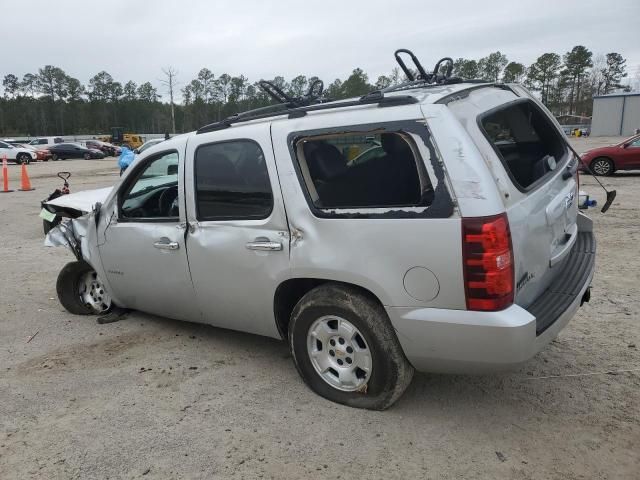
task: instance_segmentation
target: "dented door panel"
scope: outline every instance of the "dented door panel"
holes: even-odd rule
[[[190,138],[187,148],[186,178],[187,192],[187,219],[189,226],[187,245],[189,264],[195,290],[197,303],[202,313],[204,322],[216,326],[279,338],[274,315],[274,298],[276,289],[281,282],[289,278],[289,231],[271,144],[270,124],[263,123],[198,135]],[[199,218],[196,205],[194,158],[199,147],[243,139],[250,139],[258,144],[263,153],[273,197],[273,208],[267,218],[249,219],[204,220]],[[266,248],[271,245],[278,248]]]

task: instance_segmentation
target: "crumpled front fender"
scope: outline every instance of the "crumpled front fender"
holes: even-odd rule
[[[44,245],[49,247],[58,246],[65,246],[73,253],[77,260],[83,260],[90,264],[100,275],[102,268],[97,243],[97,235],[95,217],[95,211],[74,219],[64,219],[61,223],[50,230],[47,234],[44,241]]]

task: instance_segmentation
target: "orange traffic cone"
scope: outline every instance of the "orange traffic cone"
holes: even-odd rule
[[[3,184],[3,188],[0,192],[1,193],[6,193],[11,192],[14,190],[9,190],[8,173],[7,159],[6,155],[3,156],[2,165]]]
[[[25,162],[23,162],[21,166],[21,186],[18,191],[27,191],[36,190],[31,185],[27,170],[27,167]]]

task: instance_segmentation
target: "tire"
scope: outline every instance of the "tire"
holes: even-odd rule
[[[328,283],[315,288],[306,294],[294,308],[289,327],[289,344],[296,367],[306,384],[318,394],[334,402],[357,408],[376,410],[385,410],[397,401],[411,382],[414,370],[406,358],[382,305],[355,287],[340,284]],[[318,363],[330,367],[320,374],[322,368]],[[344,376],[346,383],[340,380]]]
[[[611,159],[604,157],[598,157],[591,162],[590,167],[593,173],[598,176],[611,176],[614,172],[614,165]]]
[[[59,158],[57,154],[55,153],[53,154],[52,155],[51,160],[54,161],[55,161],[59,160]]]
[[[91,154],[89,153],[85,153],[83,156],[84,159],[86,160],[90,160],[91,158]]]
[[[16,159],[16,163],[20,165],[24,163],[25,164],[30,164],[31,160],[31,158],[29,154],[25,153],[22,153],[18,154]]]
[[[90,303],[84,301],[82,291],[84,285],[87,278],[97,278],[94,270],[86,261],[75,261],[67,264],[59,273],[56,286],[59,301],[66,310],[73,314],[82,315],[105,313],[111,308],[111,301],[107,293],[108,304],[103,308],[96,308]]]

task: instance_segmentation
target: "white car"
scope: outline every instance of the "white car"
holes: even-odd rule
[[[5,156],[8,161],[12,161],[18,164],[22,164],[23,163],[28,164],[32,161],[37,161],[37,155],[35,151],[27,148],[18,147],[4,141],[0,141],[0,159],[5,158]]]
[[[28,142],[29,145],[45,147],[64,142],[64,139],[61,137],[39,137],[32,140]]]
[[[111,190],[65,196],[44,204],[50,214],[78,217],[55,228],[46,236],[49,244],[69,245],[78,260],[65,265],[57,279],[59,301],[70,312],[78,314],[101,313],[115,306],[287,340],[298,372],[313,391],[333,401],[360,408],[385,409],[395,402],[410,383],[414,371],[467,373],[511,368],[527,361],[556,337],[588,298],[595,265],[595,240],[590,219],[578,211],[577,162],[558,123],[543,105],[521,86],[471,82],[427,73],[419,79],[353,99],[325,103],[319,94],[295,100],[266,81],[260,86],[280,104],[228,118],[164,142],[140,155]],[[371,150],[372,143],[382,150],[348,161]]]

